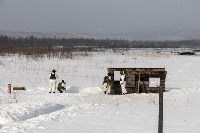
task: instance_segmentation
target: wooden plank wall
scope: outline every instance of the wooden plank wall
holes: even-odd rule
[[[114,82],[114,71],[124,71],[126,76],[126,87],[127,93],[158,93],[159,91],[159,87],[149,87],[149,78],[160,78],[160,88],[161,86],[164,90],[165,92],[165,82],[167,71],[166,73],[165,68],[108,68],[108,72],[111,73],[111,80]],[[111,86],[111,93],[114,94],[119,93],[121,92],[120,88],[121,89],[119,85],[116,85],[120,82],[115,82],[116,83]],[[140,81],[139,79],[140,76]]]

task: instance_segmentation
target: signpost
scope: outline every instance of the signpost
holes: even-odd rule
[[[164,88],[160,87],[159,94],[159,116],[158,129],[158,133],[163,133],[163,89]]]

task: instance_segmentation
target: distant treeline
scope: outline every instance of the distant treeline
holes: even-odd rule
[[[102,40],[98,39],[73,38],[69,39],[63,38],[39,38],[32,36],[31,36],[24,38],[23,37],[15,38],[10,37],[6,36],[0,36],[0,56],[7,56],[15,54],[21,56],[25,56],[28,58],[32,58],[36,59],[48,57],[46,58],[73,58],[77,56],[90,56],[89,52],[94,51],[92,52],[100,51],[102,52],[108,49],[115,51],[118,49],[124,49],[126,50],[132,48],[200,48],[200,40],[177,41],[138,41],[118,40],[106,39]]]
[[[32,36],[31,36],[24,38],[20,37],[18,38],[14,38],[6,36],[0,36],[0,47],[3,48],[13,48],[17,49],[24,48],[51,48],[54,46],[62,46],[65,48],[85,48],[83,47],[92,48],[199,48],[200,46],[200,40],[195,40],[175,41],[135,41],[121,40],[105,39],[99,40],[101,39],[91,39],[79,38],[81,39],[75,38],[68,39],[62,38],[39,38]]]

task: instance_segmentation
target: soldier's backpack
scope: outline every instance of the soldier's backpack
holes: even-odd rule
[[[50,79],[56,79],[55,73],[51,73]]]

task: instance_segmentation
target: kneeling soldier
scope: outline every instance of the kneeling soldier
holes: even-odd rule
[[[66,91],[66,86],[65,88],[66,81],[65,83],[63,79],[62,82],[59,83],[57,88],[60,93],[63,93],[63,91]]]

